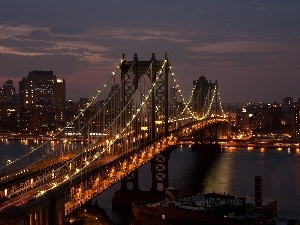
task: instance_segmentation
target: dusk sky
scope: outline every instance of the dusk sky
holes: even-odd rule
[[[147,0],[111,0],[107,1],[97,0],[80,1],[76,0],[0,0],[0,86],[8,79],[12,79],[18,93],[18,83],[23,77],[27,77],[29,71],[46,69],[53,70],[57,77],[66,79],[67,87],[67,97],[76,101],[81,97],[92,97],[103,82],[107,81],[124,52],[127,60],[132,60],[133,54],[137,52],[139,60],[150,60],[152,52],[156,54],[157,59],[162,59],[167,52],[177,80],[186,98],[192,89],[192,81],[203,75],[209,80],[218,80],[222,102],[252,102],[257,101],[272,102],[276,101],[281,102],[284,97],[300,98],[300,0]]]

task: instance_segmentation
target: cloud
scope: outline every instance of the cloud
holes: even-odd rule
[[[277,72],[279,66],[298,79],[300,43],[299,39],[300,1],[291,1],[287,3],[279,0],[267,1],[254,0],[250,1],[219,1],[189,0],[188,4],[184,1],[135,1],[129,5],[127,1],[112,0],[107,2],[92,0],[84,2],[78,0],[70,1],[24,1],[12,0],[8,1],[0,1],[0,56],[1,76],[7,76],[11,74],[27,74],[30,69],[51,69],[58,73],[79,79],[80,75],[112,70],[123,52],[130,61],[136,51],[140,60],[147,60],[151,58],[151,53],[155,52],[160,60],[166,51],[175,71],[181,77],[186,88],[195,77],[203,73],[218,80],[226,74],[230,74],[232,79],[236,80],[235,76],[248,76],[268,73],[274,76],[283,76]],[[228,81],[229,88],[233,83]]]
[[[30,26],[25,24],[8,23],[6,24],[2,23],[1,25],[0,23],[0,37],[1,39],[4,38],[14,37],[26,35],[26,36],[32,32],[36,31],[37,30],[41,30],[39,31],[45,30],[45,28],[37,27]]]
[[[15,62],[19,60],[30,62],[31,61],[37,61],[35,62],[43,61],[46,57],[49,61],[49,64],[57,64],[56,57],[64,61],[74,61],[74,65],[68,63],[64,66],[74,67],[70,71],[85,69],[98,67],[105,62],[110,62],[111,59],[105,56],[106,52],[110,51],[110,48],[102,45],[98,42],[94,42],[95,34],[83,33],[83,30],[79,29],[56,29],[44,27],[37,27],[26,25],[6,24],[8,25],[2,25],[0,31],[0,53],[2,62],[8,62],[10,61]],[[5,69],[2,69],[2,73],[5,73]],[[30,57],[27,59],[24,57],[26,56]]]
[[[70,74],[75,73],[79,66],[81,67],[88,66],[86,62],[82,62],[77,57],[69,55],[47,55],[29,56],[31,57],[21,55],[7,54],[1,54],[0,67],[4,69],[1,72],[2,76],[6,76],[19,77],[25,76],[24,72],[25,73],[32,70],[40,70],[49,69],[60,73],[61,74]]]
[[[93,29],[88,30],[95,35],[99,37],[112,39],[119,40],[141,41],[143,42],[151,40],[153,40],[170,41],[176,43],[186,43],[191,41],[188,38],[184,37],[184,38],[179,35],[176,31],[172,30],[167,30],[153,29],[146,27],[142,29],[132,28],[119,28],[100,30],[102,29],[98,28],[93,27]]]
[[[81,28],[75,27],[53,27],[49,29],[49,32],[53,34],[64,34],[68,35],[73,34],[71,35],[76,34],[81,34],[86,32],[86,30]]]
[[[192,51],[197,52],[221,53],[246,53],[271,52],[286,51],[285,47],[281,45],[278,45],[278,43],[267,42],[247,41],[235,41],[233,42],[228,42],[209,44],[204,45],[200,46],[196,46],[189,49]]]

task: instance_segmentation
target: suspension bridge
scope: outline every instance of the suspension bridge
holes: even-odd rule
[[[94,96],[68,123],[63,126],[45,142],[34,148],[18,159],[10,160],[0,171],[0,224],[44,225],[53,224],[62,225],[65,217],[116,183],[121,180],[123,188],[129,181],[136,185],[134,177],[138,168],[152,159],[155,172],[152,181],[152,190],[164,190],[168,185],[164,159],[180,139],[194,135],[207,128],[216,127],[221,123],[227,123],[221,104],[217,81],[213,83],[209,82],[205,87],[194,85],[191,89],[191,96],[185,101],[166,53],[162,60],[157,60],[154,53],[149,61],[139,61],[136,53],[131,61],[126,60],[124,53],[118,64],[106,83],[102,84]]]

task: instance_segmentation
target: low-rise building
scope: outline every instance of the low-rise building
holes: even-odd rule
[[[168,197],[166,199],[162,200],[143,202],[134,202],[132,208],[132,225],[147,225],[151,224],[160,225],[187,225],[185,224],[194,225],[198,224],[213,225],[250,225],[267,224],[275,221],[277,214],[277,199],[263,199],[261,194],[262,186],[261,187],[262,181],[261,177],[256,177],[255,182],[255,197],[237,196],[224,194],[210,193],[202,195],[198,195],[179,200],[173,197],[172,198]],[[167,196],[171,196],[168,193]]]

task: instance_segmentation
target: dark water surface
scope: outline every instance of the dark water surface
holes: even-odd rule
[[[194,152],[187,146],[178,146],[176,151],[172,152],[169,163],[169,170],[170,186],[179,188],[180,193],[180,197],[186,197],[200,193],[206,193],[213,192],[239,195],[254,196],[254,184],[255,176],[262,176],[263,182],[263,198],[276,198],[278,203],[278,217],[289,219],[300,219],[300,150],[293,149],[261,148],[230,148],[224,150],[218,157],[211,161]],[[113,221],[121,222],[123,218],[119,213],[115,212],[111,209],[111,199],[115,191],[120,188],[120,184],[117,184],[98,197],[97,203],[105,210]],[[141,190],[150,190],[151,182],[150,164],[146,163],[140,170],[139,179]]]

